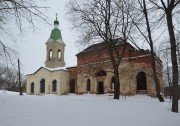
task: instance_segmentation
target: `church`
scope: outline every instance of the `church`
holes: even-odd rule
[[[114,89],[114,80],[115,82],[112,66],[105,42],[101,42],[90,46],[80,52],[76,55],[77,59],[77,65],[73,67],[65,67],[64,55],[65,49],[65,44],[62,38],[61,32],[58,28],[59,23],[57,19],[54,22],[54,28],[51,32],[50,37],[46,43],[46,57],[45,66],[40,68],[32,74],[27,75],[27,79],[26,92],[28,94],[34,95],[53,94],[62,95],[70,93],[82,94],[87,93],[98,94],[113,93]],[[121,95],[134,95],[139,93],[143,93],[152,96],[156,96],[155,85],[153,79],[153,75],[151,63],[151,54],[149,50],[137,49],[129,43],[125,43],[121,38],[114,40],[117,50],[121,53],[123,49],[124,51],[121,62],[118,69],[119,70],[120,86],[120,91]],[[162,68],[162,62],[159,58],[154,55],[156,59],[156,66],[159,84],[163,93]]]
[[[28,94],[33,94],[37,95],[44,94],[53,94],[61,95],[68,92],[69,78],[69,71],[65,68],[66,62],[65,64],[64,58],[65,44],[62,39],[61,31],[58,29],[59,21],[56,19],[54,22],[54,28],[51,32],[50,37],[45,44],[46,44],[46,56],[45,67],[41,67],[36,71],[32,74],[27,75],[27,79],[26,92]]]

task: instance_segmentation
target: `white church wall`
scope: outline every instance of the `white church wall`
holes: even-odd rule
[[[45,81],[45,93],[42,93],[45,94],[50,94],[55,93],[55,92],[52,92],[52,84],[53,80],[56,80],[57,81],[56,86],[56,92],[57,95],[61,95],[67,93],[68,93],[69,77],[69,73],[70,72],[61,70],[59,71],[50,71],[43,68],[42,68],[34,74],[30,75],[27,76],[27,83],[26,92],[27,94],[31,94],[31,83],[34,82],[34,94],[37,95],[42,95],[40,92],[40,82],[43,78]]]

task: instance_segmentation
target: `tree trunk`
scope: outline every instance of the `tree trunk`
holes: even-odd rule
[[[22,93],[21,81],[20,68],[20,62],[18,58],[18,72],[19,76],[18,74],[19,78],[19,91],[20,95],[24,95]]]
[[[113,52],[112,41],[111,43],[108,47],[107,45],[109,55],[110,57],[114,72],[115,81],[114,88],[114,99],[119,99],[120,92],[120,88],[119,73],[118,68],[119,64],[116,63],[115,58],[113,54]]]
[[[120,91],[120,84],[119,77],[118,66],[115,68],[114,69],[115,83],[114,97],[114,99],[119,99]]]
[[[156,60],[154,56],[153,39],[152,41],[151,30],[149,23],[148,15],[146,5],[145,0],[143,0],[144,11],[143,11],[145,16],[147,29],[149,41],[149,43],[151,51],[151,61],[152,59],[151,63],[153,72],[153,77],[156,89],[156,95],[158,98],[160,102],[164,102],[164,100],[160,93],[160,83],[159,85],[156,71],[156,67],[155,60]]]
[[[153,49],[151,49],[151,53],[152,65],[153,73],[153,77],[155,84],[156,88],[156,92],[157,94],[156,95],[158,98],[160,102],[164,102],[164,98],[162,97],[160,93],[161,91],[160,87],[160,83],[158,81],[156,70],[155,58],[153,53]],[[152,48],[152,47],[151,46],[151,48]]]
[[[166,17],[168,29],[169,34],[170,38],[171,52],[172,67],[172,71],[173,75],[172,82],[173,86],[172,87],[172,112],[178,112],[178,67],[177,62],[176,47],[176,43],[174,31],[173,27],[172,16],[172,11],[168,10],[170,11],[166,11]]]

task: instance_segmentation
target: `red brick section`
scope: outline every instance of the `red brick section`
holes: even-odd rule
[[[112,65],[110,59],[107,49],[100,49],[102,50],[97,50],[90,52],[88,52],[77,54],[77,67],[66,68],[70,71],[70,79],[75,79],[77,82],[77,74],[80,73],[87,73],[92,75],[92,77],[94,73],[103,69],[112,69]],[[144,49],[137,50],[132,46],[128,43],[127,43],[126,47],[125,52],[122,57],[123,57],[122,63],[123,62],[145,63],[146,68],[150,68],[151,66],[151,59],[150,52],[147,50],[142,50]],[[160,59],[158,58],[156,58],[156,64],[157,70],[160,75],[162,75],[162,63]],[[117,47],[116,47],[119,53],[120,56],[122,52],[122,50],[125,48],[123,47],[125,46],[121,45]],[[99,79],[103,79],[101,78],[96,78]]]
[[[76,81],[77,77],[77,67],[71,67],[67,68],[69,70],[70,76],[70,80],[73,79],[75,79]]]

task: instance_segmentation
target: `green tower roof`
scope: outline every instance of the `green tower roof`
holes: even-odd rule
[[[54,21],[54,25],[59,25],[59,21],[57,19]]]
[[[59,24],[59,21],[57,19],[54,21],[54,25],[55,27],[51,32],[50,38],[53,38],[51,39],[56,40],[61,39],[62,41],[62,38],[61,31],[57,28]]]
[[[56,40],[61,39],[62,41],[62,37],[61,32],[58,28],[54,28],[51,32],[50,38],[53,38],[51,39]]]

